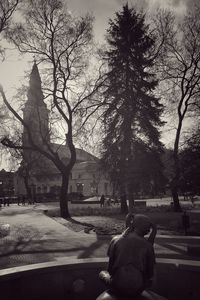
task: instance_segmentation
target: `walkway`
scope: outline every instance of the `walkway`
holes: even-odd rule
[[[94,233],[87,234],[83,230],[79,232],[75,232],[51,218],[47,216],[43,213],[42,207],[39,209],[34,206],[19,206],[13,204],[9,207],[3,208],[0,212],[0,224],[9,223],[11,228],[10,234],[6,237],[0,238],[0,268],[7,268],[27,264],[43,262],[55,260],[59,260],[67,256],[80,258],[99,257],[106,257],[107,248],[111,237],[109,236],[99,236]],[[155,247],[156,257],[183,258],[191,259],[187,252],[187,245],[189,244],[200,245],[200,237],[191,237],[157,236]]]

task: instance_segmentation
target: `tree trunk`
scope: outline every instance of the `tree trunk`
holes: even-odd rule
[[[121,194],[120,200],[121,198],[121,213],[126,214],[128,213],[128,208],[126,200],[126,194],[122,195]]]
[[[172,180],[171,186],[172,198],[173,196],[174,210],[176,212],[181,211],[181,209],[179,201],[178,190],[180,174],[179,158],[178,154],[179,150],[179,144],[180,136],[182,125],[182,120],[179,116],[179,122],[177,130],[176,135],[174,146],[173,156],[174,162],[174,176]]]
[[[134,195],[133,191],[132,186],[130,183],[128,186],[128,195],[129,209],[129,213],[133,213],[134,209]]]
[[[132,196],[131,199],[129,195],[129,213],[133,213],[134,209],[134,199]]]
[[[27,194],[27,198],[29,199],[30,202],[31,196],[31,190],[29,184],[28,176],[24,176],[23,179],[24,177],[24,182]]]
[[[69,210],[68,207],[68,187],[69,177],[65,175],[62,174],[62,182],[60,194],[60,213],[61,217],[65,218],[69,218],[70,216]]]
[[[128,213],[128,209],[126,196],[125,190],[122,188],[121,187],[120,192],[121,207],[121,213],[126,214]]]
[[[181,207],[180,205],[178,193],[179,183],[179,176],[180,178],[179,170],[179,163],[178,158],[175,153],[176,158],[175,156],[174,158],[175,164],[174,174],[175,172],[174,177],[171,184],[171,189],[173,201],[174,206],[174,210],[175,212],[179,212],[181,211]]]
[[[174,206],[174,210],[175,212],[179,212],[181,211],[181,207],[180,206],[178,194],[177,188],[175,185],[174,190],[172,187],[172,194]]]

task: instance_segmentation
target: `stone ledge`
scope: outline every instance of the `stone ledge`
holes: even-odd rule
[[[200,246],[196,245],[187,245],[187,252],[189,255],[196,256],[200,256]]]
[[[107,258],[103,259],[104,258],[91,258],[81,259],[66,257],[59,261],[46,262],[44,263],[31,264],[23,266],[9,268],[0,270],[0,281],[5,278],[11,278],[16,276],[17,277],[20,275],[25,276],[32,273],[32,274],[37,273],[54,272],[58,270],[63,271],[61,270],[66,270],[83,268],[85,269],[99,267],[106,267],[108,260]]]
[[[57,270],[66,270],[83,268],[84,269],[95,268],[95,267],[99,268],[107,266],[108,260],[107,258],[94,258],[78,259],[74,257],[73,258],[69,257],[63,257],[57,261],[47,262],[43,263],[31,264],[23,266],[9,268],[0,270],[0,280],[6,277],[14,277],[18,275],[25,275],[36,272],[40,273],[49,272],[53,272]],[[172,266],[176,268],[179,268],[187,270],[195,270],[200,272],[200,261],[194,260],[175,259],[161,258],[156,258],[156,264],[159,265]]]
[[[81,259],[72,258],[68,257],[59,261],[50,262],[30,265],[6,269],[0,271],[0,289],[2,299],[7,300],[19,299],[22,300],[30,300],[57,299],[62,300],[69,299],[78,300],[82,299],[93,300],[97,298],[105,289],[98,277],[99,272],[107,267],[108,260],[103,258]],[[200,271],[200,261],[195,261],[179,259],[174,259],[158,258],[157,261],[155,281],[153,284],[153,290],[157,293],[165,297],[170,300],[179,299],[183,300],[194,299],[199,299],[200,293],[199,279]]]

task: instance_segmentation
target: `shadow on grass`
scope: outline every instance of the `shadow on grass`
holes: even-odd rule
[[[178,246],[166,243],[157,243],[156,241],[156,244],[162,247],[167,249],[168,250],[173,251],[180,255],[187,255],[187,252],[184,250],[179,248],[180,245]]]
[[[15,253],[22,253],[26,247],[31,245],[32,243],[33,245],[33,241],[38,240],[42,237],[42,234],[37,230],[31,226],[24,226],[26,225],[18,227],[13,227],[11,232],[6,236],[2,238],[0,238],[0,257],[7,256],[8,256]]]
[[[68,218],[66,218],[66,220],[74,224],[85,226],[91,228],[91,230],[95,228],[95,226],[93,224],[85,222],[81,222],[77,220],[76,220],[72,217]]]
[[[103,225],[98,225],[95,219],[93,223],[79,221],[73,218],[74,217],[69,217],[71,218],[65,219],[70,223],[83,226],[84,232],[89,234],[91,230],[92,231],[95,232],[98,239],[98,236],[105,236],[105,239],[107,236],[110,237],[113,235],[116,235],[121,234],[124,229],[124,225],[119,228],[120,227],[116,228],[113,224],[113,226],[108,226],[107,222],[109,223],[108,219],[106,223],[106,220]],[[113,217],[110,217],[110,220],[111,218],[113,221]],[[109,218],[109,217],[105,216],[107,218]],[[114,223],[116,223],[115,221]],[[97,224],[94,224],[95,223]]]
[[[75,254],[80,251],[84,252],[79,256],[86,257],[90,258],[90,253],[94,252],[88,249],[96,249],[104,243],[104,239],[100,237],[91,246],[83,242],[81,245],[81,240],[77,240],[78,244],[72,245],[70,247],[70,241],[68,242],[64,240],[55,240],[49,239],[41,240],[42,234],[37,230],[30,226],[23,226],[16,228],[12,231],[10,235],[0,239],[0,258],[9,257],[13,255],[40,254],[73,253]],[[52,232],[46,232],[45,235],[47,236]]]
[[[0,210],[0,215],[5,216],[14,216],[18,215],[27,214],[28,211],[34,207],[26,206],[20,206],[15,209],[11,208],[6,206],[5,208],[4,206],[4,208]],[[23,207],[23,209],[17,209],[20,208]]]

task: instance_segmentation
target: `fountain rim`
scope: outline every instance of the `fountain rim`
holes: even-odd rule
[[[41,263],[25,265],[21,266],[4,269],[0,269],[0,281],[7,279],[15,278],[17,276],[23,276],[30,275],[36,273],[53,272],[60,271],[68,269],[68,270],[73,269],[73,270],[78,269],[102,268],[106,268],[108,262],[108,258],[89,258],[81,259],[68,257],[66,258],[62,258],[57,261],[53,261]],[[198,260],[177,259],[165,258],[156,258],[156,264],[158,265],[162,264],[175,267],[180,270],[187,270],[196,272],[200,272],[200,261]]]

